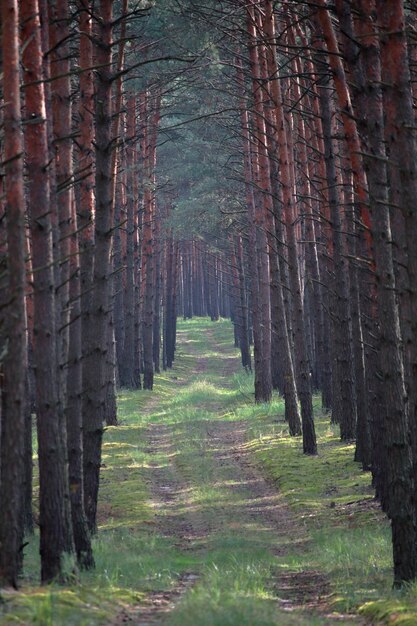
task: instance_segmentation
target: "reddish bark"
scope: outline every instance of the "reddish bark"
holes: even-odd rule
[[[143,303],[142,316],[143,358],[144,367],[143,378],[143,385],[145,389],[152,389],[154,373],[153,354],[153,328],[154,306],[154,295],[153,291],[154,279],[153,221],[155,212],[155,202],[154,191],[155,181],[156,147],[157,130],[159,122],[160,110],[160,95],[151,99],[148,95],[143,95],[141,101],[141,115],[148,123],[145,133],[143,161],[144,165],[144,207],[142,237],[142,299]]]
[[[92,322],[86,348],[84,375],[84,455],[85,507],[90,530],[96,532],[96,516],[104,416],[106,415],[107,383],[107,353],[109,349],[108,336],[110,308],[109,277],[113,219],[111,137],[112,97],[111,66],[112,20],[112,0],[100,0],[98,10],[96,61],[100,68],[96,72],[95,111],[95,149],[96,161],[95,184],[96,199],[94,265],[91,313]]]
[[[317,454],[317,448],[313,417],[312,396],[309,364],[306,343],[304,315],[298,266],[298,261],[294,221],[296,216],[293,195],[293,182],[292,157],[289,148],[286,124],[282,101],[281,86],[275,52],[272,44],[275,40],[275,27],[272,1],[264,0],[263,4],[264,10],[263,28],[268,44],[267,49],[268,75],[278,78],[271,83],[271,93],[274,109],[275,121],[281,178],[283,205],[283,212],[287,237],[290,285],[292,290],[295,345],[295,356],[298,393],[300,399],[303,430],[303,449],[306,454]]]
[[[371,222],[368,206],[368,200],[367,183],[361,155],[361,146],[345,72],[336,37],[327,5],[326,0],[319,0],[315,3],[320,7],[317,16],[329,55],[329,64],[332,70],[335,87],[345,132],[345,138],[349,152],[352,170],[355,195],[359,208],[362,222],[365,229],[365,236],[369,258],[372,262],[372,245]]]
[[[57,302],[55,295],[55,276],[52,268],[53,250],[51,193],[50,174],[48,167],[49,154],[46,115],[45,90],[42,82],[43,72],[41,33],[37,0],[30,0],[22,4],[23,37],[26,41],[23,60],[25,69],[25,95],[26,113],[29,119],[37,121],[28,125],[25,130],[28,183],[28,195],[30,202],[30,222],[32,238],[34,305],[34,336],[33,349],[36,379],[36,403],[40,484],[41,576],[44,583],[62,576],[63,553],[73,551],[72,528],[65,497],[68,493],[66,455],[61,429],[64,424],[56,417],[62,415],[59,393],[56,316]]]
[[[70,266],[69,262],[70,252],[70,238],[72,230],[71,207],[71,186],[73,174],[73,141],[71,136],[72,124],[72,112],[70,70],[69,26],[70,22],[69,5],[66,0],[50,0],[48,4],[49,18],[49,42],[51,49],[50,72],[53,85],[51,92],[53,134],[55,158],[56,190],[58,197],[58,203],[59,255],[60,281],[56,286],[61,308],[59,324],[59,390],[62,404],[65,405],[65,367],[67,359],[69,332],[69,286]]]
[[[255,370],[255,401],[260,402],[270,401],[272,392],[271,363],[271,323],[270,280],[268,233],[272,230],[271,224],[272,218],[272,203],[270,189],[270,169],[267,151],[265,117],[265,91],[260,88],[260,81],[265,75],[265,53],[260,41],[259,25],[257,26],[258,15],[251,5],[248,9],[247,18],[247,26],[249,41],[249,50],[252,80],[252,94],[255,108],[254,117],[254,141],[253,148],[254,166],[252,171],[254,184],[259,194],[259,202],[255,203],[254,219],[256,232],[258,271],[258,306],[260,319],[259,344],[255,349],[259,352],[257,360],[259,365]]]
[[[409,131],[415,124],[407,50],[404,4],[398,0],[386,4],[377,0],[376,4],[380,42],[382,91],[387,152],[390,158],[389,169],[391,223],[398,226],[398,212],[402,217],[407,249],[406,271],[408,284],[399,284],[399,292],[404,350],[404,361],[409,407],[409,421],[404,410],[388,417],[386,437],[389,448],[386,458],[388,475],[388,488],[392,496],[390,503],[393,536],[395,584],[400,585],[404,581],[413,580],[417,575],[416,506],[416,489],[415,470],[417,466],[417,395],[415,382],[417,375],[417,216],[415,206],[417,194],[417,141],[414,133]],[[414,465],[410,468],[409,447],[409,436],[411,432]],[[394,240],[401,241],[402,231],[394,234]],[[410,490],[414,491],[410,502]]]
[[[3,504],[0,516],[0,585],[16,587],[20,563],[20,554],[23,532],[21,510],[22,503],[25,415],[26,350],[25,287],[25,225],[24,221],[25,201],[23,182],[23,146],[21,128],[19,60],[19,24],[17,0],[6,0],[1,3],[4,109],[3,116],[4,140],[5,195],[5,204],[8,263],[8,294],[7,353],[4,360],[4,386],[2,394],[1,437],[1,467],[0,500]]]

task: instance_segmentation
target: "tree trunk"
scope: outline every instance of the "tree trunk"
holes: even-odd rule
[[[96,206],[93,287],[92,291],[90,336],[86,338],[87,344],[84,372],[84,452],[85,506],[90,532],[96,532],[96,516],[103,429],[103,421],[105,416],[107,383],[106,376],[106,360],[109,347],[108,335],[110,308],[109,277],[113,219],[112,195],[111,124],[112,109],[111,102],[111,72],[112,0],[100,0],[98,12],[96,61],[100,68],[96,71],[95,126],[96,173],[95,178]]]
[[[74,205],[73,212],[73,224],[74,232],[71,238],[70,280],[70,290],[69,295],[71,304],[68,360],[67,371],[67,398],[66,413],[67,441],[69,468],[69,489],[75,549],[79,566],[83,569],[92,569],[94,565],[91,542],[84,506],[84,490],[82,432],[83,427],[82,412],[82,357],[81,334],[81,310],[79,264],[79,255],[77,229],[77,223]]]
[[[265,72],[265,56],[261,42],[260,33],[256,25],[257,17],[252,7],[249,7],[247,19],[249,40],[249,49],[252,83],[252,92],[255,106],[254,121],[253,167],[252,172],[255,187],[259,192],[259,202],[255,203],[255,209],[254,216],[256,233],[258,268],[258,305],[260,320],[259,368],[262,370],[255,381],[255,398],[257,402],[270,402],[272,393],[271,360],[271,319],[270,278],[268,233],[272,219],[272,204],[270,192],[270,171],[267,150],[267,144],[265,120],[265,107],[263,91],[259,89],[259,82]]]
[[[146,116],[148,127],[145,134],[144,147],[145,151],[143,157],[145,176],[143,231],[142,264],[142,290],[143,312],[142,318],[143,324],[142,334],[143,338],[143,360],[144,364],[143,381],[143,389],[152,389],[154,375],[153,352],[153,333],[154,299],[153,287],[154,283],[154,259],[153,220],[155,215],[154,180],[154,175],[156,160],[156,142],[159,119],[160,96],[151,99],[147,97]],[[152,103],[153,111],[148,110]]]
[[[264,10],[263,29],[268,42],[268,61],[269,75],[277,76],[277,80],[272,81],[271,90],[277,133],[277,143],[279,150],[279,156],[283,201],[283,210],[287,239],[289,271],[289,278],[293,304],[293,309],[295,349],[295,364],[298,393],[300,399],[303,434],[303,451],[307,454],[317,454],[317,448],[314,424],[310,372],[306,342],[303,305],[298,267],[298,261],[294,223],[295,215],[291,167],[286,125],[282,102],[281,87],[275,53],[271,43],[275,41],[275,31],[272,0],[263,0]]]
[[[408,62],[404,8],[403,3],[398,0],[386,4],[377,0],[376,5],[379,28],[381,63],[381,77],[384,114],[386,147],[389,160],[390,203],[401,213],[404,221],[408,255],[407,264],[408,283],[405,292],[402,288],[399,294],[404,345],[405,369],[409,407],[409,421],[407,417],[406,406],[400,406],[404,391],[400,373],[400,363],[393,364],[394,355],[390,351],[395,343],[398,352],[399,328],[395,325],[390,330],[387,316],[392,310],[387,305],[381,306],[386,336],[386,348],[392,368],[388,368],[387,363],[382,363],[395,395],[391,395],[392,400],[397,402],[396,411],[386,415],[385,449],[389,499],[389,511],[392,525],[394,557],[394,584],[398,585],[416,578],[417,558],[416,523],[416,488],[415,471],[417,467],[417,395],[415,382],[417,374],[417,217],[415,205],[417,194],[417,142],[414,134],[409,129],[415,124]],[[388,285],[393,285],[393,268],[385,261],[381,269],[381,280],[387,281],[387,289],[381,289],[381,297],[389,299]],[[409,446],[410,431],[412,438],[414,465],[411,465]],[[383,228],[379,224],[381,245],[386,247]]]
[[[0,518],[0,586],[17,586],[23,533],[22,516],[22,496],[24,464],[25,402],[26,360],[27,356],[25,306],[25,245],[24,241],[25,227],[24,219],[25,201],[23,182],[23,146],[21,130],[19,55],[19,24],[17,0],[4,0],[1,4],[4,110],[3,114],[5,179],[5,205],[8,266],[8,285],[7,350],[4,360],[4,384],[2,396],[1,433],[1,467],[0,500],[2,504]]]
[[[58,391],[58,347],[56,322],[57,299],[55,295],[55,278],[53,267],[52,208],[45,212],[45,207],[51,207],[51,189],[48,165],[49,155],[44,84],[43,85],[41,31],[37,0],[31,0],[22,4],[22,20],[24,24],[25,51],[24,55],[25,77],[25,95],[26,113],[31,122],[25,129],[28,183],[29,213],[32,242],[34,317],[33,356],[35,372],[40,494],[39,509],[41,568],[42,582],[49,582],[63,577],[64,555],[73,551],[72,528],[69,514],[67,465],[61,430],[63,424],[57,417],[63,413]]]
[[[340,424],[340,433],[342,441],[354,440],[356,432],[356,411],[353,378],[348,292],[346,281],[348,270],[346,266],[346,258],[343,251],[342,232],[342,225],[340,217],[341,201],[338,191],[340,187],[335,162],[334,146],[332,138],[331,109],[327,91],[322,86],[319,93],[322,117],[327,179],[333,234],[333,253],[334,271],[332,319],[333,329],[333,347],[336,363],[336,372],[333,373],[334,387],[333,397],[337,396],[340,399],[338,403],[334,403],[333,411],[338,410],[337,416],[333,416],[333,422]]]
[[[80,13],[80,38],[79,63],[81,71],[79,87],[80,91],[78,112],[79,122],[79,136],[77,142],[77,157],[80,168],[85,174],[76,191],[77,213],[79,232],[81,308],[82,380],[82,405],[83,427],[91,401],[89,389],[90,383],[90,373],[89,369],[91,365],[90,353],[91,347],[89,342],[94,321],[93,316],[93,295],[92,291],[94,267],[94,211],[95,207],[94,192],[95,181],[94,170],[93,142],[94,138],[94,88],[93,71],[87,69],[93,67],[93,48],[91,39],[92,33],[91,4],[90,0],[78,0],[78,6]],[[84,449],[84,431],[82,445]]]
[[[127,138],[126,153],[127,183],[126,196],[126,265],[125,280],[124,303],[125,319],[123,344],[124,348],[120,371],[121,386],[132,389],[136,388],[135,371],[135,304],[134,247],[135,225],[134,221],[135,199],[133,194],[134,186],[133,182],[137,174],[134,169],[135,163],[136,123],[135,100],[134,96],[130,96],[127,103],[126,140]]]
[[[72,213],[71,209],[73,174],[73,143],[71,135],[72,127],[72,102],[71,95],[69,34],[70,14],[67,0],[48,0],[50,60],[50,76],[53,83],[51,90],[52,132],[55,167],[55,175],[51,189],[56,199],[55,253],[57,306],[56,310],[58,338],[58,393],[61,406],[58,416],[60,422],[59,433],[62,440],[61,449],[66,469],[68,466],[65,411],[67,398],[67,370],[69,339],[69,320],[70,316],[69,297],[70,263],[70,239],[72,231]],[[66,518],[70,521],[71,513],[68,479],[66,479],[64,501],[67,511]],[[67,532],[69,546],[73,547],[72,530],[69,525]]]

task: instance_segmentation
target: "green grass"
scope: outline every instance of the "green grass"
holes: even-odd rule
[[[376,624],[417,624],[417,585],[412,585],[401,591],[392,590],[392,552],[389,522],[375,503],[370,474],[361,470],[360,465],[353,461],[354,446],[341,443],[337,430],[321,412],[316,398],[316,424],[319,452],[317,458],[302,455],[300,437],[289,437],[287,425],[282,422],[283,409],[280,399],[274,399],[270,406],[258,405],[252,413],[249,406],[238,407],[236,414],[250,422],[248,445],[264,475],[274,482],[290,504],[298,519],[308,529],[311,539],[308,550],[294,559],[292,567],[318,569],[326,574],[332,583],[334,591],[333,607],[345,611],[357,610]],[[251,388],[246,378],[242,378],[240,388],[247,394]],[[256,422],[252,419],[256,413]]]
[[[277,395],[269,405],[253,403],[253,379],[241,370],[230,323],[195,319],[178,323],[178,346],[174,370],[157,375],[154,391],[122,392],[119,397],[119,426],[105,430],[99,510],[99,532],[94,541],[95,571],[81,574],[76,585],[39,587],[38,536],[31,538],[26,549],[25,568],[21,593],[4,593],[0,599],[0,624],[56,626],[98,626],[109,623],[122,608],[139,604],[149,591],[171,589],[184,572],[198,574],[197,582],[165,620],[165,626],[238,626],[311,625],[328,623],[308,610],[281,611],[273,582],[277,572],[321,571],[332,583],[332,604],[334,611],[359,611],[375,624],[417,624],[417,586],[399,593],[391,590],[392,574],[390,532],[386,519],[374,505],[369,475],[353,462],[353,446],[341,444],[337,434],[316,406],[319,456],[309,457],[302,455],[300,438],[290,438],[283,417],[283,401]],[[291,507],[298,531],[292,534],[290,527],[275,536],[261,518],[250,516],[242,505],[252,494],[239,486],[239,475],[236,464],[216,460],[212,438],[219,423],[234,421],[246,427],[246,450],[268,480],[273,482]],[[156,464],[168,483],[179,478],[184,487],[176,507],[158,511],[169,526],[185,515],[199,531],[186,547],[174,536],[161,534],[150,498],[151,475]],[[169,456],[163,449],[151,457],[145,435],[150,423],[168,425],[170,434]]]

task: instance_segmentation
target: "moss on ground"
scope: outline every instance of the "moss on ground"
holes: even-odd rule
[[[311,540],[308,551],[294,556],[292,567],[318,569],[326,573],[334,588],[333,607],[337,610],[356,610],[373,624],[417,625],[417,585],[411,585],[400,591],[392,590],[392,560],[391,537],[389,522],[375,501],[370,473],[362,471],[360,464],[354,462],[354,444],[341,443],[337,426],[330,425],[329,418],[319,410],[319,398],[315,398],[315,419],[319,454],[315,457],[302,455],[301,437],[290,437],[287,426],[283,419],[283,408],[279,399],[274,399],[270,406],[260,405],[256,408],[256,423],[246,406],[237,408],[236,414],[252,422],[247,445],[265,476],[274,482],[290,504],[298,519],[307,527]],[[247,382],[243,378],[242,393],[248,393]]]

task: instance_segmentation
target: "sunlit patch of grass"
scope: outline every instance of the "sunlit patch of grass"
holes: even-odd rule
[[[205,379],[200,378],[191,383],[186,387],[178,392],[172,403],[172,407],[175,412],[177,406],[181,406],[181,417],[190,406],[195,414],[202,410],[206,412],[211,412],[210,419],[213,417],[213,411],[217,411],[226,408],[229,404],[235,400],[235,392],[231,390],[213,383]]]
[[[5,604],[3,609],[5,613],[0,622],[5,625],[58,626],[100,626],[107,623],[123,606],[139,601],[141,596],[137,593],[133,593],[110,585],[106,585],[106,594],[99,587],[83,584],[72,588],[64,588],[54,585],[46,587],[26,588],[24,594],[11,596],[5,591],[4,598]],[[9,612],[8,607],[9,601],[14,604]]]
[[[143,527],[139,533],[128,527],[102,532],[98,537],[94,545],[98,576],[100,584],[104,587],[108,586],[131,590],[140,589],[141,591],[167,589],[176,582],[179,572],[195,566],[192,555],[184,555],[172,545],[172,541],[158,535],[157,530],[150,527],[147,533]],[[91,574],[92,579],[96,578],[97,574]]]
[[[417,622],[417,582],[400,591],[396,591],[392,590],[388,598],[371,601],[365,603],[359,608],[359,613],[365,617],[369,623],[376,624],[382,624],[398,626],[414,626]]]
[[[363,472],[358,464],[353,461],[354,446],[341,443],[336,427],[330,425],[327,418],[318,411],[316,425],[319,453],[316,458],[302,455],[301,437],[289,437],[286,423],[281,423],[283,411],[278,409],[278,419],[271,419],[270,408],[260,405],[252,415],[245,415],[250,424],[247,447],[252,453],[262,471],[274,482],[290,504],[298,519],[309,531],[311,539],[306,549],[292,555],[291,569],[317,569],[328,575],[335,592],[333,604],[335,610],[352,611],[362,605],[361,612],[371,618],[378,617],[374,623],[411,624],[417,623],[416,597],[415,588],[403,595],[401,604],[392,590],[392,550],[389,523],[374,501],[374,493],[370,483],[370,473]],[[237,409],[241,415],[247,413],[248,407]],[[402,609],[396,614],[396,607],[401,605]],[[281,564],[290,560],[286,556]],[[383,597],[391,600],[377,600]],[[256,412],[255,425],[253,417]]]
[[[352,445],[341,444],[337,435],[330,428],[325,417],[317,417],[316,425],[319,453],[317,457],[312,457],[302,454],[301,437],[289,437],[286,424],[265,422],[262,429],[258,424],[258,431],[251,431],[257,435],[246,445],[253,451],[258,461],[270,477],[277,482],[282,493],[286,496],[302,518],[308,518],[310,525],[320,526],[325,518],[327,524],[336,525],[349,522],[349,516],[354,512],[355,524],[377,521],[383,523],[384,517],[376,507],[369,506],[359,510],[353,508],[358,501],[364,504],[373,502],[373,491],[370,485],[370,474],[362,472],[358,464],[353,461],[354,449]]]

